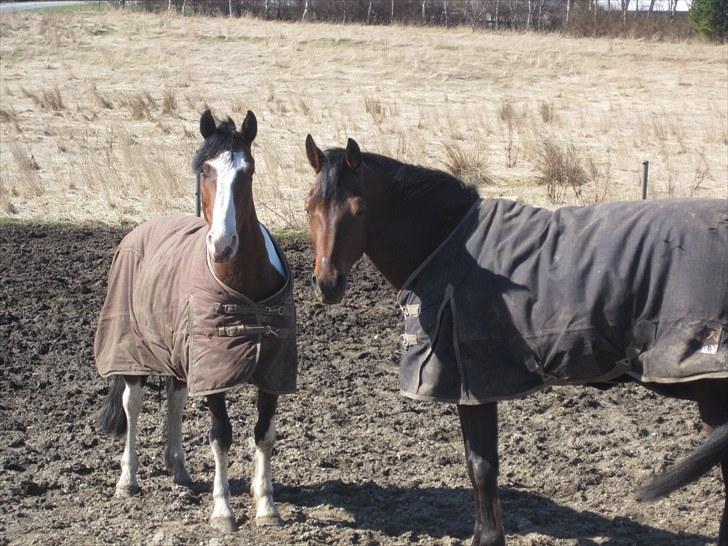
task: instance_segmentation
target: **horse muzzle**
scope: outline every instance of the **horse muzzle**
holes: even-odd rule
[[[312,275],[311,282],[315,292],[322,303],[327,304],[334,304],[338,303],[343,299],[345,292],[347,283],[347,279],[345,275],[338,273],[334,276],[325,278],[319,278],[315,275]]]
[[[230,262],[237,253],[239,244],[237,235],[233,234],[228,236],[216,236],[212,233],[209,233],[207,237],[207,247],[210,255],[216,263],[225,263]]]

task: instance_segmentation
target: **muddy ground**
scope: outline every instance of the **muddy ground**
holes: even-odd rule
[[[278,529],[256,529],[247,488],[252,462],[248,443],[254,417],[253,390],[245,386],[228,397],[234,431],[230,475],[239,532],[226,537],[208,529],[213,461],[206,439],[207,419],[202,400],[189,401],[184,429],[190,473],[195,481],[192,491],[173,487],[164,469],[160,401],[156,381],[147,386],[139,440],[141,497],[122,500],[113,498],[123,444],[96,433],[95,420],[109,385],[95,374],[92,349],[95,321],[104,296],[107,266],[124,229],[23,224],[0,226],[0,544],[459,544],[468,542],[472,523],[471,493],[463,462],[463,450],[454,406],[409,401],[398,394],[397,366],[401,320],[392,291],[367,261],[357,265],[344,305],[326,308],[315,302],[305,282],[309,274],[310,248],[302,237],[282,241],[296,275],[300,354],[300,392],[282,400],[273,469],[276,497],[286,525]],[[717,469],[689,487],[656,504],[637,504],[632,493],[654,471],[659,471],[698,444],[702,430],[692,403],[665,399],[633,385],[602,392],[591,388],[557,388],[501,405],[501,495],[509,545],[626,544],[697,546],[714,543],[723,498]]]

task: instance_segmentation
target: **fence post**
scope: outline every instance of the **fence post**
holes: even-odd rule
[[[643,165],[642,188],[642,200],[647,200],[648,179],[648,175],[649,161],[643,161],[642,165]]]
[[[195,213],[197,217],[201,217],[201,206],[200,183],[200,174],[199,171],[196,175],[195,201]]]

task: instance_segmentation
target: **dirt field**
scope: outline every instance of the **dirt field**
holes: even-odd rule
[[[113,249],[123,233],[119,228],[8,224],[0,230],[0,544],[386,544],[461,544],[468,540],[472,522],[471,496],[454,407],[410,401],[399,396],[396,364],[401,321],[390,289],[368,263],[362,262],[355,270],[345,305],[326,308],[315,302],[306,282],[312,253],[303,238],[283,241],[297,280],[296,300],[299,316],[300,392],[282,400],[273,468],[276,496],[286,525],[279,529],[256,530],[247,486],[252,464],[247,439],[252,433],[254,392],[244,386],[229,397],[234,433],[230,472],[234,507],[240,528],[234,536],[217,535],[208,529],[213,462],[206,438],[208,423],[201,400],[189,401],[184,429],[190,472],[196,483],[191,491],[174,488],[164,469],[160,402],[154,385],[148,386],[140,429],[140,497],[121,501],[112,497],[123,445],[96,434],[94,421],[108,387],[93,369],[92,343],[96,317],[105,293],[105,277]],[[501,490],[505,525],[510,545],[704,545],[714,543],[723,495],[717,470],[667,499],[647,506],[633,502],[632,493],[649,475],[685,454],[702,439],[696,409],[687,403],[664,399],[634,386],[605,391],[561,387],[501,405]]]

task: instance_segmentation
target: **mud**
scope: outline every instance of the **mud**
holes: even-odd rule
[[[410,401],[398,395],[397,366],[401,321],[392,291],[370,264],[363,260],[354,270],[345,304],[326,308],[315,302],[307,283],[312,252],[303,237],[281,241],[296,274],[300,364],[299,393],[281,400],[273,470],[276,498],[286,525],[276,529],[257,529],[247,488],[252,465],[249,442],[254,418],[254,390],[245,386],[228,396],[234,431],[230,475],[239,532],[228,537],[209,530],[213,460],[206,439],[208,424],[203,401],[194,398],[188,403],[184,431],[190,473],[195,481],[191,490],[174,487],[164,468],[162,435],[164,399],[155,381],[147,384],[139,440],[141,497],[121,500],[113,497],[123,445],[96,432],[95,419],[109,385],[95,374],[92,347],[96,316],[103,301],[109,258],[125,230],[99,227],[11,224],[0,228],[0,544],[461,544],[469,541],[472,524],[472,498],[465,470],[457,416],[452,406]],[[632,498],[637,486],[700,443],[702,432],[696,409],[691,403],[663,398],[634,385],[603,391],[587,388],[557,388],[500,405],[501,495],[505,527],[510,545],[634,544],[695,546],[715,543],[723,496],[717,468],[694,484],[655,504],[639,504]]]

